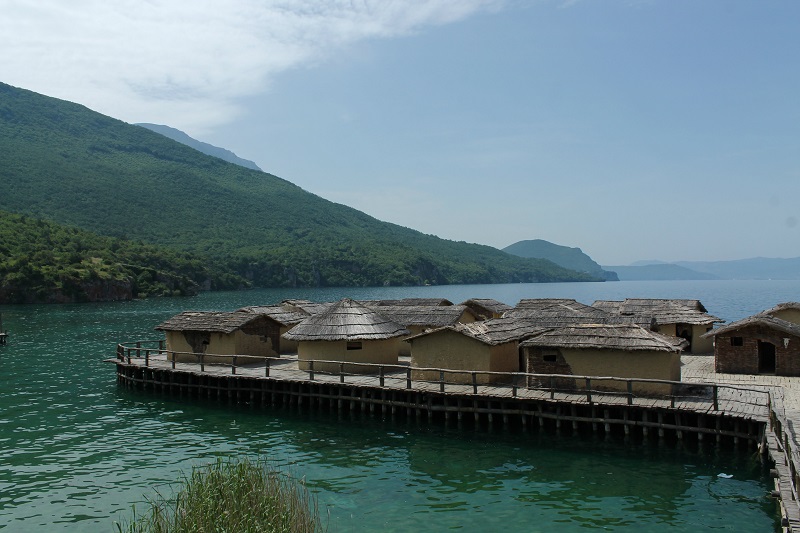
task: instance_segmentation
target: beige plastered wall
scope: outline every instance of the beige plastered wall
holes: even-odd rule
[[[692,345],[689,349],[692,354],[713,354],[714,349],[713,344],[713,338],[701,338],[701,336],[711,330],[711,325],[692,325]]]
[[[613,350],[559,350],[571,368],[573,374],[587,376],[610,376],[624,378],[641,378],[680,381],[680,356],[673,352],[659,352],[641,351],[629,352]],[[634,393],[661,394],[669,394],[672,386],[665,384],[633,383]],[[627,391],[627,383],[619,381],[596,381],[592,383],[592,388]]]
[[[516,341],[495,346],[491,346],[456,332],[448,330],[443,330],[439,332],[412,340],[411,366],[421,368],[436,368],[471,371],[519,372],[518,345]],[[445,373],[446,382],[472,384],[471,374],[466,373]],[[439,371],[418,371],[412,371],[412,379],[439,381]],[[483,384],[507,380],[502,376],[476,374],[476,382]]]
[[[351,363],[363,363],[397,365],[400,347],[400,338],[381,340],[362,340],[362,350],[347,350],[347,341],[299,341],[298,346],[298,365],[301,370],[310,370],[309,360],[322,361],[335,361],[335,363],[314,363],[314,371],[337,373],[341,370],[338,362]],[[378,373],[378,368],[344,364],[344,371],[348,373]]]
[[[220,363],[231,364],[233,355],[243,355],[259,357],[275,357],[279,355],[273,350],[270,342],[256,335],[248,335],[241,331],[236,331],[232,334],[216,333],[210,333],[209,343],[205,349],[203,361],[207,363]],[[192,354],[193,350],[182,332],[166,332],[166,344],[168,352],[168,360],[172,360],[174,355],[175,362],[199,362],[198,356]],[[247,358],[241,358],[236,362],[240,364],[247,364]]]

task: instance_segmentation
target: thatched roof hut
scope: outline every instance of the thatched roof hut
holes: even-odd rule
[[[298,341],[327,341],[350,340],[380,340],[403,336],[411,333],[404,326],[393,321],[369,308],[349,299],[343,299],[320,312],[305,319],[283,336],[288,339]]]
[[[459,323],[431,330],[408,338],[407,340],[412,341],[445,330],[452,331],[487,345],[494,346],[510,342],[519,341],[528,337],[539,334],[548,330],[524,319],[506,318],[499,318],[469,323]]]
[[[415,307],[420,306],[453,306],[452,302],[443,298],[406,298],[402,299],[376,300],[360,301],[360,303],[371,306],[388,306],[392,307],[403,306],[411,306]]]
[[[798,324],[800,324],[800,302],[783,302],[785,303],[780,303],[773,307],[758,314],[773,316],[777,318]]]
[[[271,306],[249,306],[238,309],[238,312],[260,315],[265,315],[277,322],[285,326],[293,326],[310,316],[308,313],[291,309],[289,306],[277,305]]]
[[[441,306],[421,305],[412,306],[410,305],[392,306],[385,305],[373,307],[374,311],[408,328],[434,328],[452,325],[465,320],[472,322],[477,318],[474,312],[466,306],[460,305]]]
[[[514,307],[494,299],[484,298],[472,298],[461,303],[460,305],[464,305],[470,308],[479,316],[483,317],[483,319],[498,318],[502,317],[506,311],[510,311]]]
[[[288,299],[282,301],[281,305],[288,310],[298,312],[304,313],[308,315],[315,315],[325,310],[333,304],[332,302],[313,302],[308,300],[296,299]]]

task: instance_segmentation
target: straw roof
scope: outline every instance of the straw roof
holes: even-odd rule
[[[477,318],[474,312],[470,309],[462,305],[440,306],[417,306],[404,305],[400,306],[369,306],[375,311],[395,322],[401,324],[406,327],[413,326],[441,327],[457,323],[465,313]]]
[[[600,309],[612,315],[635,317],[646,319],[654,318],[658,324],[677,324],[708,325],[719,322],[725,322],[721,319],[707,313],[705,308],[699,300],[679,299],[629,299],[622,301],[613,301],[599,300],[593,303],[592,307]]]
[[[652,332],[637,325],[581,324],[572,326],[550,329],[521,343],[522,347],[540,347],[574,349],[586,349],[632,351],[680,352],[680,348],[673,341],[666,337]]]
[[[309,316],[307,313],[292,310],[286,307],[278,305],[279,306],[249,306],[238,309],[237,312],[247,313],[266,316],[278,323],[284,326],[291,326],[297,324]]]
[[[760,326],[779,331],[788,334],[800,337],[800,325],[765,314],[761,313],[743,319],[720,327],[709,332],[703,335],[704,338],[715,337],[720,334],[731,333],[749,327]]]
[[[326,341],[349,340],[379,340],[392,338],[410,334],[406,328],[369,308],[349,299],[343,299],[318,314],[312,315],[298,324],[291,330],[283,334],[284,339],[296,341]]]
[[[566,325],[584,323],[604,323],[608,317],[607,313],[597,308],[580,303],[573,299],[522,299],[516,307],[506,312],[503,317],[516,318],[523,318],[545,327],[558,327]]]
[[[405,299],[383,300],[360,301],[360,303],[371,306],[388,306],[392,307],[403,306],[453,306],[452,302],[446,299],[440,298],[403,298]]]
[[[457,323],[453,325],[434,329],[405,339],[413,343],[414,340],[444,331],[452,331],[474,339],[491,346],[517,341],[544,332],[546,328],[539,327],[524,319],[504,318],[499,318],[470,323]]]
[[[324,311],[334,303],[328,302],[313,302],[308,300],[296,299],[288,299],[282,301],[281,305],[288,310],[292,311],[305,313],[307,315],[313,315]]]
[[[460,305],[464,305],[480,311],[484,310],[494,314],[502,314],[514,308],[513,307],[494,299],[484,298],[472,298],[461,303]]]
[[[252,321],[260,319],[260,316],[249,313],[234,311],[236,312],[230,312],[185,311],[168,319],[161,324],[155,327],[156,330],[167,331],[190,331],[215,332],[229,334],[239,329]]]

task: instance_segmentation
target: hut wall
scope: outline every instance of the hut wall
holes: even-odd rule
[[[566,362],[571,368],[573,374],[587,376],[610,376],[622,378],[635,378],[658,379],[676,381],[680,381],[680,354],[673,352],[634,351],[588,349],[560,349]],[[634,383],[634,393],[659,394],[669,394],[672,386],[665,384]],[[593,388],[626,391],[627,387],[626,383],[620,381],[598,382],[592,384]]]
[[[800,337],[762,326],[750,326],[716,336],[714,347],[716,371],[722,373],[747,374],[759,374],[759,341],[771,343],[775,346],[775,375],[800,376]],[[733,338],[740,339],[739,343],[733,342]]]
[[[571,366],[568,364],[560,350],[535,346],[524,348],[524,358],[526,366],[526,372],[532,374],[555,374],[566,375],[573,374]],[[571,390],[576,387],[575,380],[570,378],[565,378],[541,379],[530,375],[527,379],[527,385],[532,388],[552,386],[561,390]]]
[[[689,347],[689,351],[694,354],[708,354],[713,353],[714,349],[713,342],[713,338],[702,338],[701,336],[711,330],[712,326],[704,324],[705,325],[692,325],[692,337],[691,346]]]
[[[309,370],[309,360],[336,361],[332,363],[314,363],[314,371],[338,373],[340,369],[339,362],[363,363],[395,365],[398,363],[398,355],[400,348],[400,338],[381,340],[370,340],[356,341],[361,343],[361,349],[347,349],[348,341],[299,341],[298,346],[298,365],[301,370]],[[350,373],[377,373],[379,369],[353,365],[344,365],[344,371]]]
[[[279,353],[284,354],[297,353],[298,349],[298,342],[286,339],[282,337],[283,333],[287,332],[292,328],[284,326],[280,328],[279,347]]]
[[[518,343],[514,341],[495,346],[491,346],[469,337],[450,330],[442,331],[412,340],[411,367],[436,368],[471,371],[519,372]],[[411,373],[413,379],[439,381],[439,371],[422,371],[416,370]],[[473,382],[469,373],[454,373],[445,375],[448,382],[463,383],[467,384]],[[483,384],[493,383],[505,379],[501,376],[482,375],[477,374],[477,382]]]
[[[784,309],[770,314],[773,316],[780,319],[797,324],[800,324],[800,310],[796,309]]]
[[[657,323],[657,332],[664,335],[673,336],[677,336],[677,329],[676,324],[672,323],[671,324],[667,324]]]

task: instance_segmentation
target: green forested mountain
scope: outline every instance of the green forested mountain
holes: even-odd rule
[[[242,278],[232,275],[208,260],[202,260],[185,253],[117,238],[105,237],[86,231],[0,210],[0,303],[36,303],[117,300],[154,295],[184,295],[196,293],[200,288],[234,289],[247,284]]]
[[[563,269],[548,261],[518,258],[487,246],[449,241],[377,220],[354,209],[327,201],[273,175],[247,169],[204,154],[146,129],[103,116],[84,107],[0,83],[0,209],[73,226],[102,235],[147,242],[212,260],[251,281],[256,286],[345,286],[520,282],[590,280],[592,276]]]

